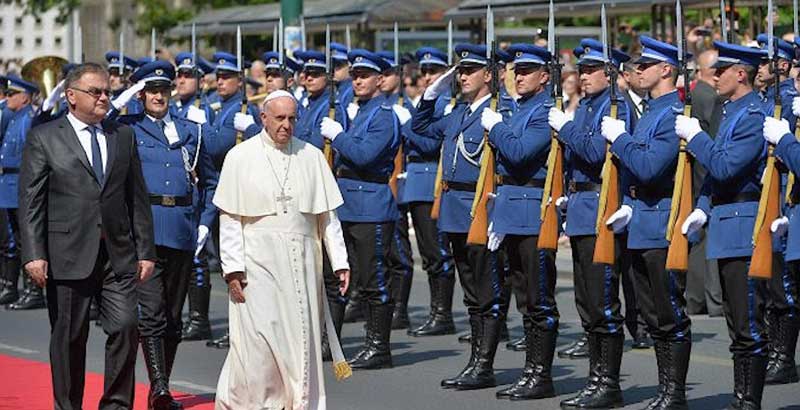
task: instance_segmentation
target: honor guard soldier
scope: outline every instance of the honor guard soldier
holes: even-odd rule
[[[24,291],[16,300],[10,300],[16,292],[20,268],[19,229],[17,211],[19,205],[17,189],[22,158],[23,147],[34,118],[34,111],[31,103],[35,94],[39,92],[38,86],[13,75],[7,75],[6,106],[3,112],[4,132],[0,149],[0,211],[4,212],[7,218],[6,226],[1,227],[7,232],[1,245],[3,275],[12,291],[7,297],[7,309],[14,310],[39,309],[46,307],[42,288],[37,287],[26,273],[24,277]]]
[[[539,215],[547,170],[547,163],[551,139],[551,130],[548,124],[548,111],[554,105],[546,87],[551,77],[547,67],[551,57],[548,50],[530,44],[514,44],[507,49],[513,57],[516,92],[520,95],[518,113],[505,122],[499,112],[484,107],[481,114],[481,124],[488,133],[490,144],[496,149],[497,167],[497,187],[491,212],[487,248],[494,253],[503,248],[507,258],[511,280],[522,313],[525,332],[526,354],[523,374],[511,387],[497,392],[496,397],[517,400],[537,399],[555,396],[551,373],[558,329],[559,315],[555,300],[556,271],[555,266],[555,251],[538,249],[537,245],[541,221]]]
[[[612,154],[619,159],[624,180],[628,186],[623,191],[624,203],[606,222],[617,232],[628,228],[627,247],[631,262],[630,274],[634,275],[636,298],[640,303],[641,311],[654,342],[659,378],[659,394],[648,404],[648,409],[687,409],[685,385],[691,350],[691,322],[685,310],[686,271],[666,270],[668,243],[666,238],[667,220],[669,216],[680,141],[675,132],[675,117],[684,111],[675,85],[678,75],[679,60],[678,48],[643,35],[640,40],[643,49],[641,57],[636,62],[641,88],[649,93],[649,101],[633,133],[627,133],[625,121],[603,117],[602,134],[609,143]]]
[[[349,130],[345,131],[340,123],[326,117],[321,122],[321,135],[331,141],[331,147],[337,151],[336,177],[346,203],[336,211],[342,223],[351,268],[367,310],[366,338],[362,348],[349,362],[354,369],[370,369],[393,367],[389,343],[391,321],[394,305],[391,280],[386,269],[395,222],[398,217],[397,205],[388,184],[399,142],[399,125],[380,88],[383,78],[382,72],[388,67],[387,63],[377,55],[367,50],[357,49],[348,54],[352,69],[354,94],[358,99],[358,110]]]
[[[7,213],[5,209],[0,208],[0,305],[6,305],[16,301],[19,297],[18,288],[19,268],[13,275],[9,272],[6,272],[5,265],[5,250],[10,231]],[[12,115],[7,109],[7,77],[0,75],[0,147],[2,147],[3,139],[8,118]]]
[[[409,329],[408,334],[415,337],[454,334],[455,328],[452,312],[453,295],[455,283],[455,269],[446,234],[440,231],[431,215],[434,199],[434,188],[442,140],[425,137],[414,132],[411,121],[407,121],[402,127],[406,181],[410,175],[414,183],[404,183],[400,190],[403,202],[408,204],[422,261],[422,266],[428,276],[430,300],[430,312],[425,322],[416,328]],[[431,47],[420,47],[415,54],[426,83],[434,81],[448,70],[447,55],[438,49]],[[433,116],[437,120],[444,116],[444,111],[450,104],[450,88],[436,98]],[[416,109],[415,104],[404,104],[412,118]]]
[[[337,91],[337,102],[343,107],[348,107],[354,102],[353,81],[350,72],[350,65],[348,57],[349,50],[345,45],[335,42],[331,42],[330,45],[331,60],[334,70],[333,76]]]
[[[586,385],[576,396],[561,402],[562,408],[602,408],[622,405],[623,401],[619,383],[619,375],[624,337],[619,295],[619,262],[614,266],[593,263],[593,254],[597,238],[596,222],[602,181],[601,177],[607,143],[601,132],[602,117],[609,115],[611,107],[611,84],[605,69],[606,57],[603,53],[603,44],[593,39],[583,39],[580,44],[583,49],[578,64],[581,82],[586,95],[581,101],[572,120],[563,112],[554,107],[549,110],[549,125],[558,132],[558,138],[565,146],[565,162],[567,171],[569,196],[567,202],[566,233],[569,237],[572,251],[576,306],[588,341],[590,375]],[[619,118],[629,122],[629,111],[620,92],[616,92]],[[612,50],[612,66],[617,67],[631,58],[620,50]],[[618,236],[614,248],[619,251],[624,245]]]
[[[395,159],[393,174],[396,191],[395,196],[399,213],[390,247],[390,255],[388,269],[393,285],[395,308],[392,319],[392,330],[409,328],[408,303],[414,271],[413,257],[409,235],[409,208],[403,197],[403,192],[406,184],[405,163],[405,135],[401,130],[400,137],[399,162]],[[401,79],[403,66],[409,62],[402,56],[399,62],[395,61],[395,57],[393,51],[383,51],[375,53],[389,65],[383,72],[383,81],[380,88],[386,99],[386,105],[391,105],[402,128],[406,125],[411,117],[411,112],[402,108],[411,106],[411,102],[400,93],[402,85]]]
[[[329,115],[331,88],[327,80],[325,54],[316,50],[296,51],[295,56],[303,62],[302,70],[305,76],[305,90],[307,94],[308,105],[304,108],[295,125],[295,136],[315,146],[320,150],[324,150],[324,138],[321,133],[320,127],[323,119]],[[337,336],[340,336],[344,318],[344,313],[348,298],[340,293],[338,277],[332,272],[325,248],[323,246],[323,277],[332,320]],[[330,349],[326,334],[323,333],[322,347],[323,359],[327,361],[332,360]],[[339,105],[335,102],[335,119],[340,122],[346,115]]]
[[[274,51],[270,51],[262,54],[262,60],[266,65],[265,73],[267,81],[266,84],[266,93],[270,93],[277,90],[291,90],[295,85],[294,77],[296,72],[302,70],[302,64],[291,57],[284,55],[284,66],[281,68],[279,57],[279,53]],[[302,108],[298,103],[298,112]],[[294,55],[297,56],[297,51]]]
[[[497,50],[498,58],[498,64],[499,92],[498,111],[505,117],[512,117],[519,107],[517,100],[510,94],[506,88],[506,75],[508,71],[507,66],[509,64],[514,60],[513,56],[505,51],[499,49]]]
[[[259,133],[261,129],[257,106],[251,104],[247,106],[246,113],[242,113],[242,106],[244,102],[243,89],[244,73],[237,67],[237,58],[232,54],[225,52],[218,52],[213,54],[212,60],[216,63],[215,73],[217,80],[217,93],[220,98],[220,103],[211,103],[211,107],[214,112],[214,120],[212,127],[215,137],[206,144],[212,154],[217,169],[221,169],[222,163],[228,150],[238,143]]]
[[[798,378],[794,358],[798,329],[798,284],[789,262],[784,259],[791,252],[788,241],[781,235],[777,235],[773,241],[774,252],[773,257],[774,272],[768,283],[767,320],[771,343],[765,384],[783,384],[797,382]],[[757,78],[763,89],[762,94],[765,114],[768,118],[774,115],[775,95],[775,81],[779,81],[779,89],[782,106],[781,117],[787,121],[791,133],[795,131],[797,115],[793,111],[793,102],[798,95],[794,80],[789,74],[792,67],[794,48],[792,44],[781,39],[775,38],[774,50],[778,58],[776,64],[777,73],[773,72],[771,62],[765,58],[759,67]],[[759,34],[757,40],[762,49],[766,50],[768,39],[767,34]],[[776,227],[788,225],[789,219],[778,220]],[[792,201],[790,192],[787,207],[793,208],[796,203]],[[786,185],[786,175],[782,174],[782,190]],[[784,209],[786,215],[791,215],[792,209]],[[779,228],[785,231],[785,227]]]
[[[748,272],[754,245],[751,238],[759,205],[761,182],[760,178],[765,168],[767,150],[762,131],[765,115],[760,97],[753,87],[758,67],[766,53],[762,50],[715,41],[714,46],[720,52],[715,67],[718,93],[726,99],[718,135],[713,139],[701,129],[698,120],[681,115],[676,118],[675,129],[679,137],[687,141],[687,150],[708,172],[694,211],[688,216],[681,229],[683,234],[690,235],[708,222],[707,258],[718,260],[725,305],[724,310],[731,340],[730,350],[734,360],[734,396],[729,409],[760,409],[766,369],[769,340],[765,327],[765,302],[767,291],[765,282],[749,277]]]
[[[170,397],[169,379],[181,337],[181,313],[191,273],[199,226],[210,227],[217,216],[217,211],[211,202],[218,179],[218,172],[214,167],[211,157],[205,148],[203,137],[209,133],[208,127],[171,114],[169,102],[175,76],[174,68],[170,62],[159,60],[142,66],[132,75],[131,80],[145,84],[139,96],[144,108],[143,113],[118,117],[119,121],[133,128],[145,182],[149,191],[154,223],[157,258],[154,274],[136,286],[139,299],[139,335],[151,385],[147,407],[157,410],[183,408]]]
[[[800,187],[796,177],[800,171],[800,144],[792,132],[788,121],[779,121],[771,117],[766,117],[763,129],[764,138],[776,147],[773,155],[793,173],[791,186],[787,186],[787,198],[786,211],[783,216],[772,222],[771,229],[774,234],[780,237],[786,235],[786,242],[784,259],[787,266],[784,271],[774,273],[772,278],[779,277],[783,284],[783,298],[775,299],[777,314],[769,319],[776,320],[776,324],[770,323],[770,338],[772,343],[770,362],[767,369],[766,383],[779,384],[796,382],[798,378],[795,359],[795,353],[800,325],[800,312],[797,304],[800,298],[800,224]],[[795,117],[800,113],[800,97],[795,97],[793,103]]]
[[[112,99],[111,109],[108,114],[110,118],[114,118],[118,115],[136,114],[142,112],[143,108],[138,99],[133,98],[141,89],[135,87],[131,90],[129,77],[138,67],[136,60],[125,55],[121,57],[119,52],[115,51],[110,51],[105,54],[105,58],[108,63],[107,67],[110,77],[110,85],[112,92],[111,101]]]
[[[176,98],[170,100],[170,116],[184,118],[201,125],[213,123],[214,113],[202,91],[202,87],[200,83],[205,75],[213,72],[214,68],[209,62],[197,55],[193,57],[191,52],[181,52],[175,57],[176,71],[175,86]],[[208,258],[211,253],[215,252],[214,241],[207,242],[211,227],[216,233],[216,223],[209,226],[201,225],[198,229],[198,249],[195,250],[194,265],[188,284],[189,318],[188,324],[183,327],[181,340],[203,340],[211,338],[211,330],[208,317],[211,285]],[[204,127],[203,141],[207,141],[214,138],[210,127]]]
[[[464,390],[495,387],[493,364],[499,338],[504,309],[502,305],[508,302],[501,296],[503,265],[495,253],[489,252],[485,245],[467,244],[467,235],[472,220],[470,213],[476,189],[480,168],[479,162],[484,148],[484,130],[480,122],[481,111],[489,106],[491,97],[491,75],[489,71],[485,45],[460,44],[455,47],[455,53],[460,56],[459,64],[440,77],[427,88],[412,120],[412,129],[425,137],[441,141],[443,145],[440,158],[441,182],[440,212],[438,216],[438,228],[448,235],[454,259],[464,292],[464,302],[469,313],[471,354],[468,362],[464,369],[453,377],[442,380],[442,387]],[[451,89],[451,82],[457,72],[461,87],[462,100],[452,110],[450,114],[440,118],[435,117],[437,98]]]

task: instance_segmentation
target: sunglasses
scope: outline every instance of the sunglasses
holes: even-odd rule
[[[93,87],[87,89],[83,89],[75,87],[72,87],[73,90],[82,92],[94,98],[95,99],[99,99],[102,95],[106,95],[107,97],[111,97],[113,91],[110,89],[101,89]]]

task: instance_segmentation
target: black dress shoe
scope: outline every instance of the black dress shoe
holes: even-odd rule
[[[206,346],[215,348],[220,349],[226,349],[230,347],[229,334],[227,331],[224,335],[219,338],[211,340],[206,342]]]
[[[7,310],[27,310],[42,309],[46,308],[45,299],[42,291],[39,287],[35,289],[26,289],[18,300],[13,303],[6,306]]]

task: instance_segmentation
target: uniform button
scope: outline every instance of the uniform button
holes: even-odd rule
[[[360,185],[359,185],[358,189],[362,189],[364,187]]]
[[[170,181],[166,181],[165,183],[166,185],[170,185]]]
[[[429,169],[428,167],[425,167],[425,170],[426,172],[430,170]]]
[[[170,163],[165,163],[165,167],[170,167]]]
[[[527,198],[527,194],[523,194],[523,197],[526,198]]]
[[[737,210],[734,214],[736,216],[740,215],[739,214]]]

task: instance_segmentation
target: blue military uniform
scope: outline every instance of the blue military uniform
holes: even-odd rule
[[[584,329],[587,334],[589,354],[609,364],[602,371],[601,386],[590,383],[574,397],[562,402],[562,406],[583,407],[610,407],[621,403],[622,399],[619,385],[619,373],[624,335],[622,327],[623,319],[620,308],[619,285],[625,242],[624,235],[616,235],[617,263],[613,266],[593,263],[593,255],[597,237],[596,226],[602,170],[605,159],[606,142],[601,133],[602,117],[610,115],[612,100],[611,85],[602,91],[582,98],[572,121],[567,122],[558,133],[558,139],[564,144],[565,165],[569,196],[567,204],[566,233],[570,238],[572,254],[576,305]],[[607,58],[603,53],[603,44],[596,40],[587,38],[581,40],[578,60],[579,70],[591,66],[601,70]],[[626,122],[626,128],[630,133],[631,109],[627,105],[620,91],[614,89],[618,111],[617,118]],[[613,67],[618,67],[630,57],[617,49],[610,49]]]
[[[217,169],[221,169],[222,163],[228,150],[236,144],[237,136],[237,131],[234,126],[234,117],[237,112],[241,112],[243,97],[241,90],[225,98],[221,97],[219,103],[211,103],[210,106],[214,112],[213,116],[214,120],[211,127],[215,137],[207,142],[207,146],[214,160]],[[239,72],[236,57],[226,52],[218,52],[213,55],[212,59],[216,65],[216,72],[222,71]],[[248,103],[247,113],[254,118],[255,123],[242,133],[242,140],[252,137],[261,132],[260,116],[256,106]]]
[[[350,77],[337,83],[337,101],[341,106],[346,108],[350,103],[354,102],[354,94],[352,80]],[[331,61],[335,68],[336,67],[342,64],[348,64],[348,49],[346,45],[334,42],[330,42]],[[350,128],[345,125],[345,129]]]
[[[168,109],[160,119],[146,112],[119,117],[119,121],[132,127],[152,210],[157,259],[153,274],[137,286],[139,305],[139,333],[151,384],[150,397],[160,393],[152,390],[161,383],[168,383],[181,335],[182,326],[181,313],[185,299],[196,246],[199,225],[211,226],[217,216],[217,209],[211,202],[219,175],[201,138],[209,134],[207,127],[170,114]],[[170,61],[158,60],[141,66],[131,77],[132,81],[145,83],[144,91],[169,92],[176,73]]]
[[[734,362],[736,400],[756,408],[760,406],[767,360],[768,337],[765,331],[764,311],[765,307],[766,283],[748,277],[747,273],[753,249],[751,237],[755,222],[761,190],[760,177],[764,169],[767,148],[761,131],[765,116],[762,102],[757,92],[752,91],[736,99],[725,101],[718,135],[713,140],[705,131],[695,135],[687,145],[687,150],[708,172],[696,206],[709,215],[707,253],[708,259],[718,259],[727,320]],[[713,67],[720,68],[735,64],[749,65],[756,68],[766,51],[714,41],[714,46],[719,50],[719,58]]]
[[[440,230],[447,233],[465,296],[464,300],[470,316],[471,340],[474,350],[480,344],[486,344],[486,349],[481,349],[481,366],[472,366],[480,359],[474,353],[470,363],[458,376],[442,381],[444,387],[463,389],[485,387],[494,384],[493,361],[508,300],[502,295],[503,281],[502,273],[503,265],[502,259],[495,253],[488,252],[484,245],[467,245],[467,235],[472,220],[470,213],[480,169],[480,159],[486,143],[480,117],[484,108],[489,107],[491,96],[487,94],[474,101],[460,101],[448,115],[439,118],[435,116],[437,101],[423,98],[412,120],[413,131],[442,143],[440,164],[442,168],[442,187],[438,225]],[[486,45],[458,44],[454,52],[460,57],[459,66],[484,68],[488,66]]]
[[[329,112],[329,103],[330,87],[326,86],[320,95],[316,96],[307,95],[308,105],[299,113],[295,128],[295,136],[313,145],[322,150],[324,147],[324,139],[320,132],[320,125],[323,118],[328,116]],[[315,71],[323,73],[326,69],[325,62],[325,54],[321,52],[310,50],[305,51],[299,51],[295,53],[296,57],[303,61],[303,70],[308,71]],[[335,103],[335,120],[342,124],[346,114],[338,103]]]
[[[398,217],[397,205],[388,184],[399,142],[399,125],[391,108],[382,95],[358,101],[359,109],[349,129],[334,137],[330,145],[337,151],[336,172],[339,187],[345,202],[336,212],[342,222],[345,241],[355,282],[361,296],[367,304],[368,320],[366,342],[357,356],[350,361],[352,367],[359,369],[368,368],[391,367],[391,357],[389,339],[394,303],[392,296],[392,284],[386,268],[395,222]],[[355,49],[348,54],[353,71],[365,71],[376,75],[388,68],[388,64],[376,54],[363,49]]]
[[[16,292],[20,268],[20,254],[18,238],[19,227],[17,218],[19,173],[22,162],[23,151],[28,133],[32,126],[35,115],[33,107],[29,103],[12,111],[7,105],[3,108],[3,116],[2,120],[4,132],[0,142],[0,211],[4,212],[7,219],[5,225],[0,228],[5,230],[6,234],[2,236],[3,241],[0,245],[0,259],[3,263],[4,281]],[[42,289],[35,285],[26,274],[25,279],[25,289],[22,295],[8,307],[12,310],[41,308],[45,307]],[[28,93],[31,97],[39,91],[35,85],[13,75],[6,76],[8,93]]]
[[[105,54],[105,58],[108,63],[107,67],[109,72],[113,74],[118,74],[121,70],[123,78],[127,78],[129,74],[137,69],[139,65],[136,60],[126,55],[120,56],[120,53],[116,51],[110,51]],[[135,114],[143,112],[143,107],[138,99],[131,99],[126,105],[119,110],[111,106],[108,118],[116,118],[117,115]],[[120,95],[125,90],[124,88],[115,91],[110,98],[112,101]]]

